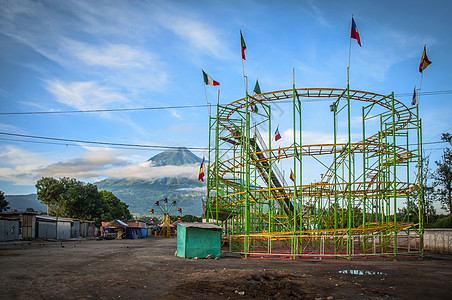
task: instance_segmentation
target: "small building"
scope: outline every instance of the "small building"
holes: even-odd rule
[[[209,255],[213,257],[219,257],[221,254],[221,227],[213,224],[205,223],[199,223],[196,222],[192,223],[177,223],[177,256],[187,258],[192,258],[196,257],[203,258]]]
[[[122,239],[125,235],[126,234],[126,230],[129,226],[129,225],[120,220],[116,219],[110,222],[102,222],[102,226],[103,230],[102,235],[106,238]]]
[[[18,228],[19,236],[17,239],[24,238],[36,238],[36,218],[37,212],[28,212],[16,211],[14,210],[10,212],[1,212],[0,217],[4,219],[19,219],[20,223]]]
[[[63,240],[71,238],[71,227],[72,221],[65,219],[57,219],[53,217],[45,216],[36,216],[37,232],[39,238],[46,238]]]
[[[136,221],[131,221],[125,222],[128,226],[126,229],[126,238],[129,239],[137,239],[147,237],[147,227],[146,222],[138,220],[134,220]]]
[[[20,225],[21,222],[19,217],[15,216],[7,216],[9,217],[0,216],[0,241],[7,241],[16,240],[21,238]]]

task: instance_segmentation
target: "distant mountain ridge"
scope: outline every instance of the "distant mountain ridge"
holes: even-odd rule
[[[195,155],[191,151],[184,147],[179,147],[175,149],[170,149],[160,153],[154,156],[147,160],[153,162],[153,166],[159,166],[174,165],[179,166],[189,164],[201,163],[202,159]]]
[[[10,204],[10,210],[14,209],[18,211],[24,211],[28,208],[32,208],[37,211],[44,211],[44,213],[47,209],[47,205],[40,203],[40,202],[37,198],[37,194],[28,194],[26,195],[5,195],[5,200],[9,202]]]

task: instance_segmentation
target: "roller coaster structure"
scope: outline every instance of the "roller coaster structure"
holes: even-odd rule
[[[246,96],[225,106],[217,105],[216,115],[209,118],[209,164],[207,174],[207,194],[205,204],[205,214],[208,221],[223,226],[224,250],[241,253],[246,257],[288,257],[292,259],[319,258],[396,257],[400,255],[423,255],[423,224],[422,153],[422,128],[417,106],[408,107],[394,97],[394,92],[387,96],[368,92],[347,89],[323,88],[296,88],[294,84],[292,89],[269,92],[251,96],[246,91]],[[332,143],[308,145],[303,143],[302,119],[303,101],[329,100],[333,102],[330,106],[333,124]],[[292,100],[293,138],[289,147],[272,147],[272,105]],[[411,212],[410,206],[416,208],[418,222],[414,223],[409,214],[396,214],[403,202]],[[279,167],[282,162],[290,166],[293,181],[285,180]],[[308,172],[319,172],[321,180],[312,184],[303,180]],[[361,106],[360,125],[356,125],[356,116],[352,116],[352,107]],[[306,159],[315,161],[319,168],[306,170],[303,166]],[[265,139],[260,133],[259,129],[266,134]]]

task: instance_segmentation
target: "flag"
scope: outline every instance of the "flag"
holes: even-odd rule
[[[214,80],[209,76],[202,70],[204,82],[207,85],[211,85],[216,86],[220,85],[219,82],[218,82]]]
[[[294,175],[292,171],[292,168],[290,174],[290,178],[294,183]]]
[[[414,87],[414,89],[411,105],[414,106],[418,103],[417,102],[416,87]]]
[[[279,126],[278,126],[275,132],[275,141],[279,141],[277,140],[281,139],[281,136],[279,132]]]
[[[180,208],[178,208],[178,213],[182,213],[182,209]]]
[[[352,21],[351,34],[351,38],[356,39],[358,44],[359,44],[361,48],[362,47],[361,44],[359,35],[356,24],[352,16]]]
[[[426,52],[426,46],[424,46],[424,50],[422,56],[419,67],[419,72],[421,72],[422,73],[424,69],[426,69],[429,64],[430,66],[431,62],[428,58]]]
[[[258,108],[257,107],[255,104],[251,103],[250,107],[252,112],[258,113],[256,112],[258,112]]]
[[[253,92],[254,91],[255,94],[261,94],[261,90],[257,79],[256,82]]]
[[[204,181],[204,169],[203,171],[204,165],[203,167],[205,158],[203,155],[203,159],[200,166],[200,172],[199,170],[198,180],[203,183]]]
[[[242,59],[245,60],[246,60],[245,55],[246,45],[242,35],[241,31],[240,29],[241,45],[241,51]]]

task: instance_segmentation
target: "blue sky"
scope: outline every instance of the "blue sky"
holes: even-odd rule
[[[399,99],[409,104],[414,86],[420,84],[419,63],[425,43],[431,64],[424,72],[422,92],[452,91],[452,22],[450,14],[452,4],[448,1],[352,1],[73,1],[56,1],[0,0],[0,112],[60,111],[200,105],[206,104],[201,68],[220,84],[220,103],[229,103],[244,96],[239,33],[241,29],[247,45],[245,67],[250,90],[258,77],[262,92],[292,88],[292,68],[296,69],[296,87],[326,87],[345,88],[352,13],[361,38],[362,47],[352,40],[350,83],[352,89],[385,94],[402,94]],[[178,174],[195,177],[199,166],[152,168],[145,161],[161,150],[126,149],[69,142],[47,141],[0,134],[0,189],[8,194],[35,193],[34,183],[43,176],[70,177],[92,182],[109,177],[153,178]],[[87,141],[200,148],[208,146],[208,113],[206,107],[116,112],[16,115],[0,115],[0,132],[5,133]],[[420,111],[423,122],[424,142],[439,142],[441,133],[452,130],[450,93],[421,96]],[[325,110],[307,103],[309,113],[304,118],[307,142],[331,139],[330,114]],[[290,135],[289,124],[284,116],[286,109],[282,104],[278,123],[284,137]],[[439,159],[444,144],[429,144],[424,147],[431,156],[432,161]],[[207,86],[207,97],[210,102],[216,102],[217,88]],[[206,151],[196,149],[195,154],[202,156]]]

